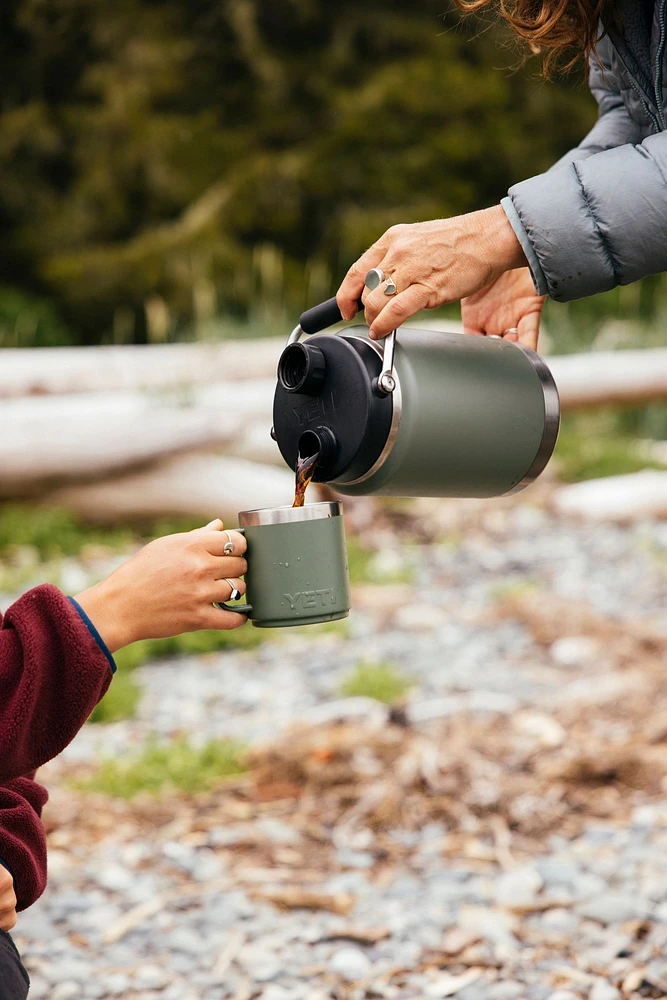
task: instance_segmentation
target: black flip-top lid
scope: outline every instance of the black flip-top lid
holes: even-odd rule
[[[307,431],[315,432],[325,443],[314,477],[316,482],[353,481],[366,473],[377,461],[389,436],[393,410],[392,397],[379,395],[375,386],[382,367],[380,357],[370,343],[348,332],[336,335],[321,334],[285,349],[279,363],[279,379],[275,394],[273,416],[275,437],[285,462],[296,471],[300,437]]]

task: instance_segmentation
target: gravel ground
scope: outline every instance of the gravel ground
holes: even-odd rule
[[[55,790],[50,811],[51,877],[45,897],[21,918],[15,935],[33,979],[31,997],[52,1000],[121,997],[131,1000],[317,1000],[358,997],[568,1000],[667,995],[667,804],[662,805],[662,735],[650,738],[652,779],[633,783],[617,768],[588,787],[564,772],[563,763],[595,736],[594,757],[608,743],[624,747],[662,720],[660,665],[667,631],[667,524],[583,526],[555,517],[537,505],[457,507],[425,506],[419,515],[424,544],[414,545],[378,526],[375,572],[381,577],[411,565],[418,583],[359,587],[347,632],[289,631],[254,650],[151,664],[137,672],[144,693],[138,719],[103,727],[89,726],[42,777]],[[288,735],[292,723],[331,735],[332,720],[358,715],[354,773],[364,791],[350,796],[356,818],[334,816],[330,785],[306,783],[297,808],[286,794],[264,797],[247,790],[148,805],[109,804],[59,787],[66,772],[141,744],[149,734],[234,737],[298,752],[298,737]],[[340,682],[361,659],[392,661],[416,681],[406,711],[412,726],[396,735],[404,755],[379,766],[373,740],[387,729],[385,712],[362,701],[340,701]],[[470,756],[470,770],[454,791],[429,780],[422,752],[420,776],[404,778],[406,760],[414,760],[416,743],[449,753],[449,765],[433,758],[440,774],[457,769],[451,755]],[[416,819],[370,820],[369,794],[393,778],[406,784],[405,800]],[[314,909],[306,910],[280,894],[295,888]],[[562,790],[574,780],[580,783],[572,796]]]

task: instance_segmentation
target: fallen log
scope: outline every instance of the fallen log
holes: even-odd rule
[[[561,487],[553,496],[551,502],[558,513],[596,521],[607,520],[625,522],[638,519],[667,517],[667,471],[645,470],[636,473],[582,482]]]
[[[270,438],[273,380],[243,383],[228,383],[192,389],[188,395],[127,392],[54,396],[0,401],[0,498],[20,497],[75,480],[98,479],[181,452],[205,448],[236,446],[245,458],[262,453],[279,462],[277,447]]]
[[[194,517],[208,520],[220,516],[228,524],[236,524],[236,514],[242,510],[291,504],[294,496],[294,474],[287,469],[260,465],[243,460],[211,455],[190,455],[176,457],[147,469],[98,483],[81,484],[56,490],[44,498],[45,503],[68,507],[87,521],[105,524],[154,520],[165,517]]]
[[[562,409],[567,410],[617,404],[640,404],[667,398],[667,348],[641,350],[625,350],[613,352],[600,352],[563,356],[551,356],[546,359],[558,387]]]
[[[0,380],[0,399],[71,393],[104,392],[151,389],[183,385],[198,385],[219,381],[241,381],[274,377],[278,358],[285,343],[285,338],[269,338],[188,344],[107,346],[80,348],[9,349],[1,351]]]
[[[24,396],[153,389],[220,382],[240,382],[274,378],[277,362],[286,339],[281,338],[234,340],[215,343],[92,347],[87,348],[3,349],[0,370],[0,399]],[[667,398],[667,348],[660,348],[546,357],[558,385],[563,410],[617,403],[632,404]],[[434,329],[460,331],[460,325],[453,322],[427,321],[413,326]]]

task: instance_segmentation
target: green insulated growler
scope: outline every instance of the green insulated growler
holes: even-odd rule
[[[342,320],[334,298],[304,313],[280,357],[273,415],[273,435],[288,466],[295,470],[299,459],[318,454],[314,481],[327,483],[340,494],[409,497],[494,497],[518,492],[536,479],[551,458],[559,428],[559,400],[552,374],[542,359],[532,350],[500,338],[401,328],[379,343],[369,339],[366,326],[352,326],[334,334],[320,332]]]

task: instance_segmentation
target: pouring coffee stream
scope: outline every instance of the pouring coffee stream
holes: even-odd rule
[[[299,452],[297,462],[293,508],[300,508],[304,506],[306,491],[314,476],[320,455],[319,445],[314,451],[308,447],[309,436],[307,432],[303,437],[306,438],[306,443],[300,443]]]

